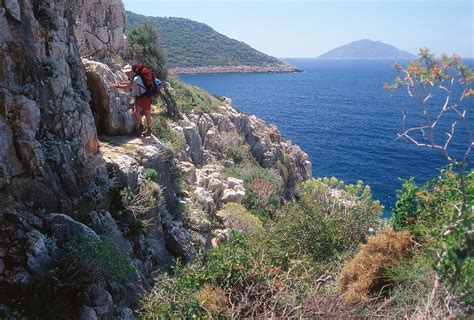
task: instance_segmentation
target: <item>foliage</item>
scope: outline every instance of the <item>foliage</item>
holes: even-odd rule
[[[464,181],[467,197],[467,206],[463,209],[463,196],[461,190],[461,178],[449,167],[441,171],[441,176],[421,186],[417,186],[412,179],[403,183],[404,191],[399,193],[399,199],[392,214],[392,223],[397,230],[410,230],[426,247],[433,256],[439,256],[434,263],[435,269],[442,275],[446,283],[468,304],[472,303],[474,299],[471,289],[474,285],[474,237],[471,230],[474,220],[472,209],[474,202],[474,170],[464,175]],[[467,214],[462,215],[462,210],[467,210]]]
[[[249,211],[257,216],[264,221],[266,221],[273,217],[276,211],[280,206],[280,195],[283,188],[283,183],[278,173],[271,169],[263,168],[253,159],[249,153],[243,162],[226,169],[226,175],[244,180],[244,186],[246,190],[246,195],[243,204]],[[259,189],[260,186],[265,186],[264,190]]]
[[[432,268],[432,263],[431,258],[426,256],[422,251],[415,251],[412,258],[404,260],[400,263],[387,268],[382,272],[382,276],[385,282],[390,284],[388,296],[391,297],[393,302],[390,307],[390,314],[395,314],[400,312],[408,316],[416,313],[417,309],[424,308],[429,299],[433,284],[434,271]]]
[[[285,272],[280,268],[271,265],[257,246],[247,238],[233,232],[231,241],[212,250],[206,260],[192,265],[175,267],[172,275],[163,274],[157,277],[155,287],[142,301],[142,311],[141,316],[145,319],[170,318],[195,318],[224,317],[233,318],[276,317],[294,316],[299,308],[297,306],[301,298],[294,281],[295,277],[292,272]]]
[[[185,83],[175,79],[170,79],[169,82],[173,90],[171,91],[176,102],[180,106],[182,111],[186,114],[190,114],[193,110],[198,109],[207,114],[211,114],[219,106],[223,104],[220,101],[208,93],[203,90],[199,88]]]
[[[150,179],[146,179],[146,180],[139,188],[136,193],[132,193],[128,187],[124,189],[120,192],[122,203],[125,209],[129,212],[135,217],[141,217],[152,209],[157,206],[159,198],[161,191],[158,185]]]
[[[369,238],[367,244],[362,245],[359,251],[354,258],[345,265],[340,274],[338,280],[338,291],[342,293],[343,297],[346,302],[352,302],[367,301],[371,294],[375,294],[379,293],[389,284],[386,277],[382,277],[382,274],[387,268],[399,265],[404,258],[408,256],[413,245],[411,241],[411,235],[408,231],[396,232],[389,230],[385,230],[377,235]]]
[[[160,32],[163,47],[170,67],[223,66],[258,65],[277,64],[281,62],[277,59],[266,55],[256,50],[241,42],[231,39],[217,32],[205,24],[182,18],[162,17],[147,18],[155,25]],[[128,26],[132,28],[143,21],[144,17],[127,11],[128,22]]]
[[[460,164],[462,169],[462,163],[466,162],[474,141],[474,136],[471,128],[468,111],[469,102],[474,94],[474,90],[471,86],[474,76],[474,72],[463,64],[459,56],[455,55],[450,58],[445,55],[440,59],[435,59],[428,49],[422,48],[419,55],[419,59],[411,62],[406,67],[396,64],[395,69],[402,74],[404,78],[397,77],[395,83],[391,85],[385,83],[383,88],[392,91],[402,88],[406,88],[416,107],[419,107],[422,115],[421,119],[414,124],[407,126],[407,118],[405,114],[403,119],[404,125],[402,132],[398,134],[398,139],[404,139],[420,147],[430,148],[442,152],[450,162]],[[456,154],[449,148],[450,144],[457,137],[458,149],[462,146],[465,152],[461,155]],[[438,103],[433,100],[437,95],[443,99]]]
[[[224,220],[224,225],[228,228],[232,228],[244,235],[249,236],[254,236],[263,231],[262,223],[259,218],[247,211],[242,205],[235,203],[227,203],[216,215]]]
[[[378,224],[378,220],[383,208],[378,201],[373,200],[368,186],[364,186],[361,181],[355,185],[346,185],[334,178],[312,179],[303,183],[297,202],[285,205],[278,212],[278,220],[271,226],[267,240],[273,259],[286,266],[291,260],[306,256],[315,262],[322,262],[331,260],[337,255],[354,248],[359,242],[364,241],[369,231],[376,229]]]
[[[152,118],[152,131],[155,136],[163,143],[169,143],[174,152],[178,153],[184,149],[186,145],[186,141],[183,133],[178,132],[172,129],[169,124],[166,118],[161,115],[156,114]]]
[[[95,281],[106,280],[112,280],[117,281],[123,284],[127,284],[134,277],[135,269],[131,264],[128,259],[119,249],[115,244],[106,239],[100,239],[96,240],[86,237],[80,237],[76,238],[72,238],[67,242],[66,247],[67,255],[70,261],[73,261],[78,265],[74,268],[86,270],[90,277],[94,277]]]
[[[126,32],[129,48],[128,47],[129,60],[149,66],[156,77],[163,81],[167,79],[167,71],[164,54],[160,44],[160,37],[157,29],[153,23],[146,19]]]

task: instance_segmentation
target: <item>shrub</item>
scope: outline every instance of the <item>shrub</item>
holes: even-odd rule
[[[279,207],[281,202],[280,197],[281,192],[283,189],[283,183],[278,173],[271,169],[263,168],[255,162],[254,158],[248,159],[242,163],[226,169],[226,175],[244,180],[244,184],[246,191],[246,195],[244,199],[243,204],[247,210],[259,217],[263,221],[267,221],[274,216],[274,214]],[[264,190],[260,190],[260,186],[265,186]]]
[[[279,263],[287,265],[293,260],[305,256],[316,262],[327,262],[339,254],[354,248],[365,239],[369,231],[377,228],[378,223],[377,219],[381,213],[382,207],[378,202],[373,200],[369,188],[361,183],[354,185],[345,185],[336,179],[326,179],[309,180],[303,183],[297,202],[285,205],[277,213],[277,220],[270,228],[266,241],[272,258]]]
[[[112,280],[117,281],[123,284],[127,284],[134,276],[135,270],[126,256],[122,254],[115,244],[106,239],[100,239],[96,241],[86,237],[73,238],[68,241],[66,245],[66,250],[69,261],[70,260],[69,264],[76,264],[72,269],[82,269],[97,281],[106,280]]]
[[[168,123],[165,117],[159,115],[155,115],[152,120],[152,129],[153,133],[161,142],[166,144],[169,143],[172,149],[175,153],[178,153],[184,149],[186,145],[186,141],[183,133],[178,132],[173,130]]]
[[[387,288],[388,282],[386,277],[383,277],[384,272],[389,268],[399,265],[410,253],[412,246],[411,235],[408,231],[396,232],[389,230],[385,230],[377,235],[369,238],[367,244],[361,245],[360,249],[356,256],[345,265],[340,274],[338,280],[338,291],[342,293],[344,301],[351,303],[363,301],[367,301],[372,294],[376,294]]]
[[[167,69],[165,65],[165,57],[162,49],[160,45],[160,39],[158,31],[152,22],[147,21],[149,20],[145,20],[127,32],[127,37],[129,46],[128,51],[129,59],[133,60],[133,61],[142,63],[150,67],[155,76],[164,81],[167,77]]]
[[[257,234],[263,230],[262,223],[259,218],[253,215],[245,209],[242,205],[234,203],[229,203],[224,206],[216,215],[222,218],[226,227],[232,228],[244,235],[253,236]]]
[[[421,186],[416,186],[413,180],[406,181],[403,185],[405,191],[399,192],[397,204],[392,214],[392,224],[396,230],[410,230],[424,246],[429,254],[438,257],[433,263],[434,268],[457,295],[466,305],[470,305],[474,300],[474,295],[471,289],[474,285],[474,237],[471,230],[474,222],[474,216],[472,212],[472,206],[474,202],[474,171],[468,172],[463,176],[466,193],[466,208],[463,209],[463,195],[461,191],[461,178],[448,167],[441,171],[441,176]],[[463,210],[469,213],[463,215]]]
[[[120,192],[122,203],[125,209],[132,214],[136,218],[141,217],[152,209],[157,206],[161,191],[158,185],[154,182],[147,178],[146,182],[141,185],[136,193],[132,193],[128,187],[124,189]]]
[[[235,318],[264,318],[296,316],[301,297],[298,292],[293,273],[285,272],[279,267],[270,265],[261,250],[247,238],[233,232],[231,241],[211,250],[205,262],[202,261],[193,265],[176,267],[171,275],[164,274],[157,277],[154,289],[143,298],[142,303],[141,315],[143,319],[174,318],[205,318],[216,316]]]
[[[408,318],[419,310],[424,308],[429,300],[433,285],[434,271],[431,266],[432,263],[431,258],[419,251],[410,259],[405,260],[398,264],[388,268],[381,274],[385,282],[391,284],[388,294],[389,298],[393,301],[386,312],[389,314],[403,313]]]
[[[216,108],[222,104],[219,100],[213,97],[208,93],[201,89],[197,87],[186,84],[178,80],[174,79],[170,79],[170,83],[173,90],[172,92],[177,104],[182,108],[182,110],[185,114],[189,114],[194,111],[198,111],[195,113],[202,113],[211,114]]]

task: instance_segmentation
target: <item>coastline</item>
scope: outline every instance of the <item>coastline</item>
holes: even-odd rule
[[[188,74],[223,73],[284,73],[301,72],[303,71],[289,64],[283,63],[282,64],[262,65],[251,66],[247,65],[229,66],[213,66],[191,67],[180,67],[170,68],[169,72],[173,74]]]

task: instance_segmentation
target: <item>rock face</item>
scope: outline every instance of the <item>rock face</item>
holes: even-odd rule
[[[265,168],[278,169],[280,165],[286,168],[285,183],[292,193],[299,182],[311,177],[311,165],[306,154],[288,141],[283,141],[277,129],[254,117],[237,112],[228,100],[212,114],[190,114],[172,125],[172,129],[181,134],[186,143],[182,151],[175,152],[153,137],[137,138],[128,136],[136,127],[129,109],[129,98],[122,92],[110,88],[109,83],[125,79],[110,59],[121,45],[125,20],[122,1],[116,0],[54,0],[36,1],[0,0],[0,306],[19,302],[25,308],[42,306],[35,299],[39,297],[69,304],[65,317],[83,319],[108,319],[119,318],[137,308],[144,290],[150,289],[155,271],[165,270],[176,263],[178,257],[185,261],[193,261],[199,249],[224,241],[229,230],[215,229],[215,213],[226,203],[242,203],[246,194],[244,181],[226,176],[225,169],[235,163],[227,155],[231,144],[247,144],[253,156]],[[73,269],[82,264],[70,249],[71,239],[86,239],[94,244],[106,242],[117,247],[123,258],[134,269],[132,277],[125,283],[109,278],[105,280],[95,273]],[[143,204],[145,192],[151,201],[138,209]],[[40,309],[29,310],[34,319]],[[97,277],[86,283],[79,282],[90,277]]]
[[[9,0],[1,2],[0,11],[0,103],[0,188],[9,193],[22,203],[29,203],[34,208],[40,208],[58,212],[77,209],[80,204],[83,194],[101,184],[96,178],[106,170],[97,153],[97,133],[89,103],[89,92],[87,88],[85,73],[79,55],[79,50],[74,34],[74,23],[78,7],[76,1],[44,1],[38,2]]]
[[[78,43],[81,56],[86,57],[92,57],[96,60],[101,60],[111,57],[116,54],[123,44],[124,36],[123,38],[126,22],[126,16],[124,6],[122,0],[79,0],[77,3],[77,13],[75,21],[74,30]]]

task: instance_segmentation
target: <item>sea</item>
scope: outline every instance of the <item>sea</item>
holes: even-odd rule
[[[397,134],[407,128],[420,125],[424,120],[419,103],[409,97],[406,89],[390,93],[383,89],[384,82],[393,83],[398,74],[393,67],[394,60],[338,60],[316,59],[285,59],[291,64],[304,71],[300,73],[244,73],[208,74],[180,74],[180,80],[202,88],[215,95],[231,97],[234,107],[241,111],[252,114],[278,127],[283,136],[301,147],[309,156],[313,166],[313,177],[335,177],[347,183],[356,183],[359,179],[371,187],[373,196],[385,206],[385,217],[389,216],[397,200],[397,190],[401,189],[403,180],[413,177],[419,185],[439,176],[440,170],[450,163],[442,151],[419,147],[405,140],[397,140]],[[457,120],[453,137],[449,144],[449,154],[459,158],[463,155],[469,142],[460,117],[452,110],[442,114],[435,131],[435,140],[443,145],[453,122]],[[445,102],[445,94],[438,90],[433,92],[427,103],[430,118],[435,119]],[[469,112],[474,112],[474,96],[461,102],[468,107],[467,123],[474,128],[474,121]],[[450,103],[460,99],[460,90],[453,89]],[[474,59],[465,61],[470,68],[474,68]],[[421,142],[425,139],[422,134],[413,134]],[[472,164],[472,154],[467,160]]]

